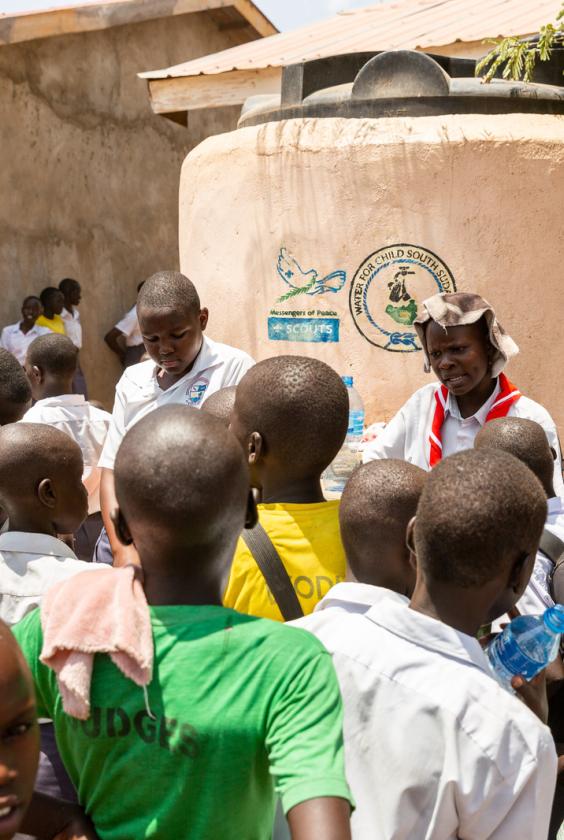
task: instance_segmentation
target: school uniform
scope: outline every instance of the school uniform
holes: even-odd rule
[[[54,332],[59,334],[66,335],[65,323],[60,315],[54,314],[52,320],[43,314],[37,318],[36,323],[37,326],[41,326],[47,328],[50,332]]]
[[[200,407],[204,399],[224,387],[237,385],[245,373],[254,365],[254,361],[247,353],[204,336],[201,349],[193,364],[192,369],[165,391],[160,388],[157,378],[158,368],[151,359],[127,368],[116,386],[116,394],[110,427],[99,463],[100,467],[113,469],[118,448],[126,432],[143,417],[160,406],[171,404],[189,405]]]
[[[551,594],[551,581],[555,563],[540,550],[536,556],[535,563],[531,577],[524,594],[515,606],[521,615],[540,615],[548,608],[554,606],[554,601]],[[559,497],[548,498],[548,513],[545,528],[564,542],[564,500]]]
[[[20,325],[21,321],[3,328],[0,337],[0,346],[14,355],[20,364],[23,365],[26,357],[28,347],[38,336],[46,334],[50,332],[49,328],[40,326],[35,323],[31,329],[26,333],[22,332]]]
[[[125,337],[126,348],[125,359],[125,365],[126,367],[139,362],[145,349],[137,317],[136,305],[134,305],[115,326]]]
[[[437,406],[437,395],[442,388],[438,383],[430,383],[417,390],[392,419],[374,441],[368,443],[363,455],[364,462],[378,459],[395,458],[407,461],[427,470],[431,467],[431,437]],[[474,439],[499,401],[501,390],[499,378],[493,393],[475,414],[462,419],[455,396],[447,392],[444,407],[444,418],[441,431],[442,457],[473,447]],[[564,495],[561,454],[556,425],[547,410],[541,405],[529,398],[521,395],[509,406],[505,416],[530,419],[540,424],[544,430],[550,445],[557,454],[554,469],[554,486],[557,494]]]
[[[344,731],[346,774],[357,806],[351,820],[353,840],[425,840],[546,838],[556,777],[556,753],[549,729],[519,700],[499,686],[491,674],[486,657],[476,639],[407,607],[402,597],[377,593],[375,604],[362,613],[355,609],[327,610],[330,619],[325,621],[321,610],[297,623],[303,627],[318,620],[314,632],[332,654],[341,689],[345,712]]]
[[[61,313],[61,317],[64,322],[66,333],[77,349],[82,349],[82,328],[78,308],[75,306],[71,312],[64,308]],[[82,394],[87,400],[87,386],[85,378],[79,362],[77,368],[73,381],[73,392],[77,394]]]
[[[39,400],[26,412],[21,422],[41,423],[58,428],[74,440],[81,448],[84,464],[83,482],[88,490],[88,517],[75,535],[77,541],[76,550],[81,559],[90,560],[103,525],[100,510],[100,491],[101,469],[98,464],[112,417],[109,413],[89,404],[81,394],[66,394]]]

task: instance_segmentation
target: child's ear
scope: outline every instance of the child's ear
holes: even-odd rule
[[[208,309],[204,307],[200,310],[199,317],[200,327],[202,331],[205,331],[208,321],[209,313]]]
[[[258,524],[258,512],[254,489],[250,487],[247,502],[247,506],[245,520],[245,529],[252,529]]]
[[[51,479],[47,478],[41,480],[37,488],[36,494],[41,504],[51,509],[55,507],[57,500]]]
[[[116,508],[111,512],[110,517],[115,529],[118,538],[123,545],[128,546],[133,544],[133,540],[129,528],[120,508]]]
[[[249,465],[256,465],[262,454],[264,446],[262,437],[259,432],[254,432],[249,436],[247,445],[248,455],[248,461]]]

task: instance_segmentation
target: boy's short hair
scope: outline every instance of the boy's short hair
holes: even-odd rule
[[[181,534],[185,543],[204,545],[238,534],[243,529],[248,491],[248,472],[243,453],[236,439],[220,420],[193,407],[169,405],[157,409],[142,419],[127,432],[119,449],[115,464],[115,487],[119,504],[129,525],[138,519]]]
[[[12,421],[7,417],[3,417],[5,407],[16,406],[26,406],[31,400],[31,387],[24,370],[15,357],[5,349],[0,348],[0,425]],[[11,417],[12,411],[8,411]]]
[[[39,336],[30,344],[27,353],[27,361],[30,365],[35,366],[55,376],[66,377],[72,377],[76,371],[78,360],[78,349],[66,335],[52,333]]]
[[[414,537],[418,562],[425,577],[463,588],[480,587],[501,573],[505,566],[537,549],[547,513],[546,496],[540,482],[526,466],[508,453],[492,450],[467,450],[444,459],[428,474],[417,510]]]
[[[316,359],[299,356],[282,355],[259,362],[247,372],[237,387],[235,406],[237,417],[249,435],[255,431],[262,435],[265,455],[273,454],[278,461],[287,463],[289,472],[306,476],[320,474],[333,460],[343,443],[348,429],[349,403],[347,390],[340,376],[328,365]]]
[[[41,301],[39,296],[35,295],[32,294],[25,297],[22,302],[22,306],[24,306],[30,301],[37,301],[41,305]]]
[[[554,474],[554,457],[544,430],[537,422],[525,418],[505,417],[492,420],[483,426],[475,439],[474,448],[479,449],[493,449],[508,452],[528,466],[541,482],[547,493],[552,495],[552,490]]]
[[[199,313],[201,306],[198,293],[193,283],[183,274],[173,271],[161,271],[148,278],[140,289],[137,298],[137,310],[148,309],[173,309],[186,314]]]
[[[427,474],[424,470],[409,462],[393,459],[384,459],[370,462],[357,468],[347,483],[342,496],[339,513],[341,535],[349,567],[359,582],[371,582],[370,567],[377,562],[380,543],[400,542],[405,545],[407,526],[415,514]]]
[[[58,289],[66,295],[73,289],[80,285],[79,281],[73,278],[67,278],[62,279],[59,283]]]
[[[52,299],[55,294],[59,294],[60,290],[54,286],[50,286],[44,288],[41,292],[39,298],[41,303],[44,308],[49,305],[49,301]]]
[[[201,409],[219,419],[228,426],[229,424],[235,402],[236,392],[236,386],[226,386],[211,394],[202,404]]]

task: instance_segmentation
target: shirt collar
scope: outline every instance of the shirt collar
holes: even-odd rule
[[[478,668],[491,676],[491,671],[486,657],[477,639],[459,631],[442,622],[402,605],[391,599],[383,599],[379,605],[368,610],[365,614],[366,618],[384,629],[405,640],[428,650],[442,654]]]
[[[71,559],[77,559],[75,553],[62,541],[52,536],[44,534],[12,531],[8,531],[0,534],[0,552],[5,551],[20,552],[26,554],[46,555],[63,557]]]
[[[333,586],[324,597],[316,606],[314,612],[337,606],[344,607],[354,605],[371,607],[380,601],[384,598],[391,598],[400,602],[408,603],[407,598],[386,588],[355,582],[341,582]]]
[[[80,394],[64,394],[45,398],[37,401],[33,407],[53,407],[63,405],[83,405],[86,401],[84,395]]]
[[[498,378],[494,390],[486,402],[469,418],[462,418],[456,398],[449,392],[447,398],[445,409],[445,418],[449,414],[455,419],[459,420],[466,419],[464,420],[475,419],[482,426],[484,426],[488,415],[501,390]]]

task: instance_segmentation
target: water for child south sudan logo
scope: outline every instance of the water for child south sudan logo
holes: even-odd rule
[[[350,310],[356,327],[366,340],[374,345],[393,352],[413,352],[421,349],[413,324],[418,314],[418,308],[422,301],[436,293],[456,291],[455,280],[447,265],[433,252],[418,245],[402,243],[382,248],[367,257],[356,271],[351,283],[349,299]]]

